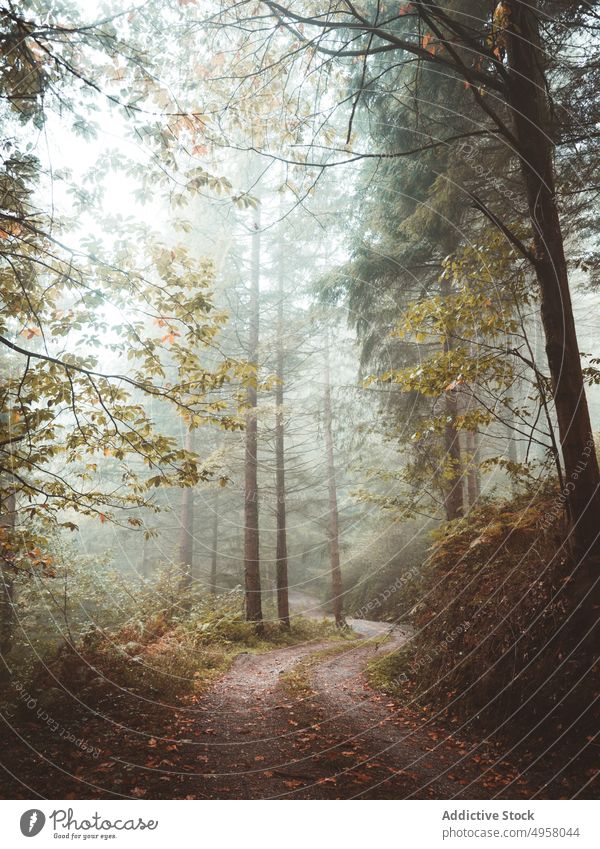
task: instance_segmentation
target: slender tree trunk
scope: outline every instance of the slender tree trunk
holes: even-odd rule
[[[328,333],[325,336],[324,402],[324,433],[326,452],[329,512],[328,535],[331,577],[332,606],[335,622],[338,627],[345,627],[343,612],[343,590],[340,563],[339,542],[339,520],[335,473],[335,464],[332,425],[331,387]]]
[[[140,571],[143,578],[148,577],[150,569],[149,556],[149,552],[150,540],[144,535],[142,550],[141,564]]]
[[[245,594],[247,620],[258,623],[258,628],[262,629],[262,613],[259,536],[258,487],[258,470],[257,393],[256,386],[248,386],[246,400],[248,411],[246,418],[245,466]],[[249,310],[249,337],[248,352],[249,360],[254,363],[258,371],[260,268],[260,212],[257,206],[252,237],[251,280]]]
[[[0,548],[0,653],[4,659],[10,652],[13,645],[15,625],[14,600],[14,573],[12,565],[7,559],[4,551]],[[11,493],[2,502],[0,514],[0,527],[9,532],[15,528],[16,505],[15,494]],[[0,678],[6,677],[7,668],[1,663],[0,670]]]
[[[278,618],[286,628],[290,628],[289,598],[288,591],[288,563],[286,521],[285,458],[284,405],[284,286],[283,245],[281,241],[280,248],[278,278],[277,330],[276,395],[276,425],[275,442],[276,464],[276,566],[277,612]]]
[[[539,396],[539,403],[545,419],[548,430],[548,436],[552,445],[553,460],[560,481],[562,474],[562,458],[559,447],[560,435],[556,433],[557,423],[553,420],[549,406],[550,399],[546,388],[546,381],[542,382],[539,372],[546,374],[547,355],[545,349],[545,332],[540,312],[535,317],[536,336],[534,353],[532,357],[536,367],[536,380]],[[547,449],[542,445],[537,445],[533,455],[541,462],[547,460]]]
[[[446,518],[450,521],[461,517],[464,513],[464,491],[462,470],[460,436],[455,424],[458,412],[458,397],[456,389],[452,388],[445,391],[445,404],[446,422],[444,430],[444,441],[446,457],[450,472],[445,491],[445,504]],[[442,297],[448,297],[450,293],[450,282],[443,280],[441,286]],[[452,340],[447,334],[444,340],[444,352],[448,353],[452,348]]]
[[[509,103],[511,107],[532,224],[536,274],[540,290],[542,320],[546,339],[546,351],[551,378],[566,479],[565,486],[572,523],[573,552],[579,567],[570,589],[579,604],[587,594],[587,601],[577,616],[584,629],[596,620],[595,606],[599,602],[600,588],[597,582],[600,562],[600,473],[594,445],[570,294],[562,231],[556,203],[555,191],[551,113],[544,70],[545,60],[541,46],[535,6],[516,0],[509,0],[510,13],[508,24],[507,52],[509,72]]]
[[[211,555],[210,588],[210,592],[215,597],[217,593],[217,576],[218,554],[219,522],[219,515],[218,511],[219,499],[219,490],[216,489],[213,504],[212,542]]]
[[[194,487],[187,487],[182,489],[181,504],[179,547],[179,560],[182,571],[181,585],[183,590],[188,592],[192,587],[194,547]],[[190,452],[194,450],[194,439],[192,431],[188,430],[185,435],[184,445],[185,449]]]
[[[466,431],[466,446],[468,461],[468,468],[467,487],[469,508],[475,507],[480,495],[479,452],[479,434],[475,431]]]
[[[445,397],[445,409],[447,421],[445,425],[444,435],[446,458],[450,472],[445,497],[445,504],[446,516],[449,521],[459,518],[464,514],[464,493],[461,456],[460,437],[455,425],[457,413],[457,396],[455,390],[447,390]]]
[[[505,422],[505,426],[507,443],[507,459],[510,464],[514,466],[518,465],[518,450],[514,427],[514,418],[511,416],[511,420]],[[511,476],[511,491],[514,496],[516,493],[516,488],[514,476]]]

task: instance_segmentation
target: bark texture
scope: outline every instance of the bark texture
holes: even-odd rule
[[[598,621],[593,609],[599,602],[600,528],[600,474],[594,445],[569,287],[563,237],[556,201],[554,171],[554,147],[552,139],[552,118],[544,69],[545,59],[540,40],[536,9],[527,3],[511,0],[507,39],[507,53],[509,73],[508,98],[511,109],[532,226],[536,274],[540,290],[541,312],[565,474],[564,487],[572,523],[572,549],[578,568],[570,587],[579,608],[578,617],[582,632]]]
[[[4,659],[11,650],[13,645],[15,625],[14,600],[14,568],[6,556],[6,551],[0,549],[0,653]],[[15,527],[16,505],[15,494],[10,494],[2,501],[0,516],[0,527],[7,529],[9,533]],[[0,664],[0,677],[4,677],[7,671],[3,664]]]

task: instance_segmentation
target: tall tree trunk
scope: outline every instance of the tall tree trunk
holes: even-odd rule
[[[182,489],[180,517],[179,554],[179,561],[182,571],[181,585],[183,590],[189,592],[192,586],[193,572],[194,542],[194,487],[187,487]],[[185,435],[184,444],[185,450],[190,452],[194,451],[194,441],[193,432],[188,430]]]
[[[0,653],[4,660],[10,652],[13,645],[15,624],[14,601],[14,568],[7,558],[4,551],[0,548]],[[0,516],[0,526],[9,532],[15,528],[16,504],[15,494],[11,493],[5,497],[1,505]],[[0,678],[6,677],[8,673],[4,663],[0,663]]]
[[[262,610],[260,568],[258,494],[258,470],[257,393],[256,385],[247,387],[246,403],[248,408],[246,419],[245,463],[245,535],[244,540],[246,617],[248,621],[259,623],[257,628],[262,629]],[[249,328],[248,351],[249,360],[256,366],[258,376],[259,314],[260,277],[260,211],[258,206],[256,210],[252,238],[251,279],[249,310]]]
[[[572,523],[573,553],[579,565],[575,580],[570,583],[570,589],[579,604],[587,594],[587,602],[577,615],[583,630],[596,620],[595,604],[599,602],[600,586],[597,582],[600,562],[600,473],[594,445],[570,294],[562,231],[555,196],[555,189],[551,114],[544,69],[545,61],[540,41],[536,7],[519,0],[509,0],[507,51],[509,74],[509,97],[532,225],[536,273],[540,291],[542,320],[546,339],[546,351],[552,384],[566,480],[565,486]]]
[[[210,592],[214,597],[217,593],[217,576],[218,554],[219,524],[219,515],[218,511],[219,499],[219,490],[216,489],[213,504],[212,540],[211,559],[210,582]]]
[[[276,423],[275,442],[276,464],[276,566],[277,612],[278,618],[286,628],[290,628],[288,577],[288,563],[286,521],[285,458],[285,441],[283,404],[284,400],[284,278],[283,255],[283,240],[281,235],[278,275],[277,333],[276,392]]]
[[[329,348],[329,338],[326,332],[325,345],[324,395],[324,435],[326,451],[329,512],[328,535],[331,577],[332,606],[335,622],[338,627],[345,627],[343,612],[343,590],[340,563],[339,542],[339,521],[335,473],[335,464],[332,425],[331,387]]]

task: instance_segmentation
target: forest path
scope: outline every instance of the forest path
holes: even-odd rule
[[[501,794],[509,798],[530,798],[543,781],[538,775],[530,786],[510,763],[495,764],[493,752],[481,742],[463,739],[423,712],[403,706],[369,686],[364,672],[370,660],[384,656],[410,639],[409,626],[390,627],[387,623],[350,619],[356,638],[318,640],[256,654],[242,653],[208,691],[174,700],[169,706],[113,692],[114,716],[83,713],[79,719],[63,717],[72,733],[98,748],[98,755],[90,757],[32,717],[24,728],[27,737],[13,737],[5,750],[4,774],[0,773],[0,794],[7,798],[136,798],[159,799],[296,798],[300,799],[357,798],[492,798]],[[322,604],[304,593],[292,594],[292,612],[322,619]]]
[[[257,655],[245,654],[238,657],[230,670],[205,694],[192,700],[193,721],[188,714],[185,728],[186,744],[180,745],[176,763],[180,789],[175,798],[454,798],[463,794],[468,798],[490,798],[517,775],[508,764],[486,772],[486,763],[493,759],[480,751],[480,744],[468,744],[415,713],[407,711],[369,687],[363,673],[369,661],[401,646],[410,636],[410,629],[367,620],[348,620],[360,639],[343,642],[332,640],[284,648]],[[296,597],[295,610],[304,614],[318,616],[318,601]],[[513,796],[527,795],[524,781],[512,785]]]

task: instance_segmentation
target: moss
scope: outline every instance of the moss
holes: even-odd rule
[[[539,498],[526,494],[511,501],[488,501],[464,519],[444,525],[435,535],[435,542],[421,574],[421,600],[411,613],[416,633],[409,645],[368,665],[368,674],[371,684],[405,702],[449,712],[453,719],[470,720],[485,730],[501,727],[503,736],[520,735],[523,725],[534,726],[537,718],[546,716],[550,705],[559,704],[570,678],[551,675],[560,659],[559,646],[548,642],[549,637],[559,632],[565,615],[561,592],[570,569],[567,551],[563,548],[564,528],[560,520],[549,522],[554,502],[551,493]]]

